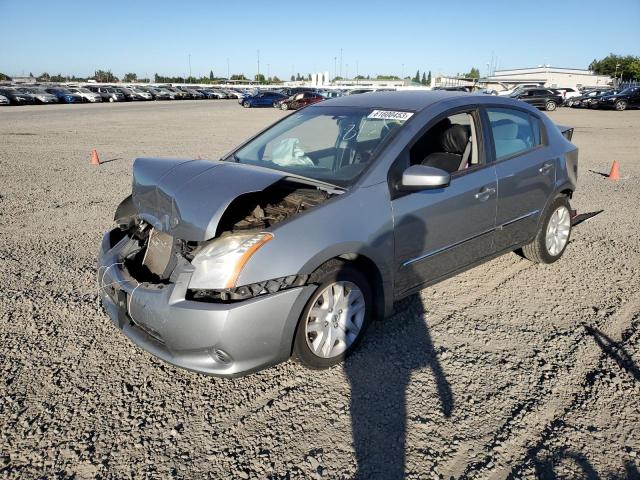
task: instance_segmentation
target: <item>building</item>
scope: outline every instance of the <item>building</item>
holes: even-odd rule
[[[482,83],[486,83],[487,87],[498,91],[512,88],[521,84],[537,84],[551,88],[573,88],[578,89],[584,87],[604,87],[612,84],[613,80],[610,76],[597,75],[590,70],[566,68],[559,68],[548,65],[544,65],[534,68],[527,68],[504,70],[496,70],[493,75],[486,78]]]

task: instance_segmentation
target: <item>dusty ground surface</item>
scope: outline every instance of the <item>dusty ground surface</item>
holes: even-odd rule
[[[244,110],[233,101],[22,107],[0,109],[0,446],[0,476],[7,478],[339,478],[639,478],[640,465],[640,244],[638,237],[640,186],[640,111],[616,112],[561,110],[551,114],[557,122],[576,126],[574,141],[580,148],[580,187],[572,203],[581,213],[604,209],[602,214],[576,228],[563,260],[550,266],[535,265],[509,254],[424,291],[400,304],[396,316],[375,324],[361,350],[345,366],[314,373],[290,362],[235,381],[205,377],[164,364],[137,348],[121,335],[98,306],[95,284],[96,253],[102,233],[110,226],[114,208],[129,191],[131,162],[136,156],[217,157],[247,136],[284,114],[272,109]],[[602,177],[614,159],[621,161],[623,180],[616,183]],[[89,152],[96,147],[104,164],[98,168],[89,166]]]

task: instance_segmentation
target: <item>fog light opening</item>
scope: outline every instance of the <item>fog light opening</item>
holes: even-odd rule
[[[232,363],[232,359],[230,355],[224,351],[220,349],[212,349],[214,350],[210,351],[210,355],[213,359],[215,361],[226,365]]]

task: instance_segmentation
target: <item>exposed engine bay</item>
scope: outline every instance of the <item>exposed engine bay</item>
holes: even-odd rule
[[[157,284],[168,284],[176,280],[171,276],[179,264],[188,265],[203,247],[215,239],[237,234],[263,231],[291,217],[298,215],[323,203],[337,193],[309,185],[288,181],[281,181],[261,191],[243,194],[232,201],[224,212],[218,224],[215,238],[202,242],[186,241],[154,228],[151,224],[137,217],[131,196],[124,200],[116,211],[115,220],[119,228],[113,232],[115,242],[127,236],[130,242],[122,251],[122,261],[133,278],[140,283]],[[210,301],[229,301],[240,300],[267,293],[273,293],[282,289],[303,285],[306,281],[306,276],[293,275],[277,279],[269,279],[258,284],[218,290],[204,290],[190,291],[189,298],[193,300]]]

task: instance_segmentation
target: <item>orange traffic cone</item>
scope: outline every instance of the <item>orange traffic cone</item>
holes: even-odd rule
[[[100,162],[98,154],[96,150],[97,149],[93,149],[91,153],[91,157],[90,164],[95,166],[99,166],[100,164]]]
[[[608,177],[609,180],[620,180],[619,167],[619,162],[616,160],[614,160],[609,174]]]

